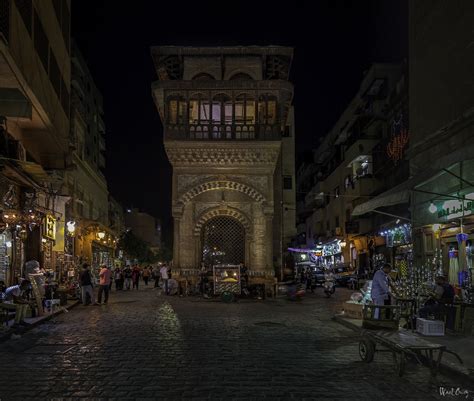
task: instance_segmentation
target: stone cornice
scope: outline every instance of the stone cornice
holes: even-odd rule
[[[168,158],[173,167],[198,167],[202,166],[211,167],[233,167],[237,166],[244,167],[269,167],[274,168],[278,159],[281,145],[281,141],[268,141],[264,142],[254,141],[228,141],[219,143],[206,141],[165,141],[165,147]]]

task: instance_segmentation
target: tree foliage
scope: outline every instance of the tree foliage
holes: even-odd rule
[[[138,237],[130,230],[129,230],[121,237],[118,244],[119,248],[123,250],[124,254],[129,258],[138,260],[139,263],[154,263],[157,259],[157,255],[152,251],[147,243],[143,240]]]
[[[151,249],[149,244],[134,234],[133,231],[129,230],[123,234],[119,241],[118,246],[124,253],[126,257],[137,260],[140,263],[155,263],[159,261],[170,261],[172,258],[172,253],[170,249],[164,245],[160,248],[158,252],[155,252]]]

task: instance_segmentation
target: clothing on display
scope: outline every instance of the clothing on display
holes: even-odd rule
[[[452,248],[449,252],[449,271],[448,280],[451,285],[457,285],[458,283],[459,264],[458,257],[458,251]]]

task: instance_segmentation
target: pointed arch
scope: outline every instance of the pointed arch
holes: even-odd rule
[[[187,203],[195,197],[205,192],[213,190],[232,190],[237,191],[243,193],[247,195],[254,200],[258,202],[262,203],[266,201],[265,197],[256,189],[246,184],[238,182],[232,181],[210,181],[198,185],[189,190],[180,197],[179,202],[183,204]]]
[[[228,207],[218,207],[213,209],[206,211],[199,216],[196,220],[193,232],[195,236],[199,236],[201,234],[201,230],[204,224],[211,219],[218,216],[223,216],[232,218],[236,220],[241,223],[245,230],[245,234],[250,238],[252,233],[251,230],[252,225],[248,216],[247,216],[242,212],[236,209]]]

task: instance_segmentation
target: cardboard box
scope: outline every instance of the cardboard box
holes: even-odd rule
[[[349,301],[348,301],[343,304],[343,308],[345,317],[355,319],[362,319],[363,313],[362,315],[363,308],[363,304],[360,304]]]

